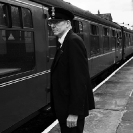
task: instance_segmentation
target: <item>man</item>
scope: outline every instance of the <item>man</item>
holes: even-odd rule
[[[73,20],[74,16],[70,11],[65,10],[61,8],[57,8],[51,7],[53,8],[49,8],[49,16],[48,25],[51,26],[53,32],[55,36],[57,36],[59,42],[61,43],[56,46],[58,46],[53,63],[51,67],[51,105],[54,112],[55,113],[60,125],[61,129],[61,133],[82,133],[83,131],[85,118],[88,114],[88,110],[93,109],[94,109],[94,99],[92,90],[90,82],[90,78],[88,68],[88,62],[87,53],[83,40],[76,34],[72,31],[71,21]]]

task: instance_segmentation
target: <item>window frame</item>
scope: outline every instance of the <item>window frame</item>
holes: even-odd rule
[[[103,36],[107,36],[105,37],[109,36],[109,28],[104,26],[103,27]],[[105,33],[106,31],[106,35]],[[106,30],[105,31],[105,29],[106,29]]]
[[[29,8],[21,7],[22,18],[23,28],[26,29],[33,29],[34,27],[33,22],[33,18],[31,10]],[[22,9],[26,9],[30,11],[31,19],[31,23],[32,27],[25,27],[24,24],[23,14]]]
[[[22,14],[21,7],[14,5],[11,4],[9,8],[10,14],[11,24],[11,28],[17,28],[22,29],[23,28],[22,19]],[[20,20],[19,18],[20,22],[20,26],[13,26],[12,21],[12,16],[11,7],[17,7],[19,12],[20,17],[19,15]]]
[[[9,22],[8,17],[9,19],[8,9],[6,8],[8,8],[6,3],[2,2],[0,2],[0,4],[1,4],[5,5],[6,11],[5,16],[6,14],[6,25],[0,25],[0,29],[2,27],[8,27],[9,26]]]
[[[82,21],[78,19],[74,19],[72,23],[72,27],[74,32],[78,35],[84,40],[84,31],[83,22]]]
[[[115,29],[111,29],[111,37],[116,37],[116,30]],[[114,33],[114,34],[113,35],[113,33]]]
[[[99,36],[99,29],[98,25],[97,25],[93,23],[91,23],[90,26],[90,34],[94,36]],[[93,34],[92,31],[93,30],[92,27],[93,25],[95,28],[95,33],[97,34]]]
[[[29,43],[31,43],[32,47],[31,51],[30,49],[28,49],[26,50],[25,48],[26,54],[24,54],[24,56],[30,52],[32,53],[32,57],[35,58],[31,61],[33,61],[32,63],[34,64],[30,64],[30,63],[26,65],[30,65],[31,65],[31,69],[30,66],[27,66],[29,67],[25,69],[21,68],[24,70],[18,70],[18,68],[16,72],[16,69],[13,73],[12,71],[4,73],[0,76],[0,78],[2,78],[8,75],[11,76],[15,74],[19,74],[24,73],[28,71],[29,71],[29,72],[34,70],[36,66],[36,60],[35,45],[35,37],[34,28],[33,21],[32,10],[30,8],[22,6],[14,5],[16,4],[11,4],[4,2],[0,2],[1,3],[5,5],[6,6],[7,20],[7,25],[5,26],[0,26],[0,30],[4,30],[5,32],[8,31],[18,31],[25,32],[23,33],[25,34],[26,31],[27,32],[31,32],[31,34],[32,36],[28,38],[30,38],[33,40]],[[20,20],[19,18],[21,25],[21,27],[16,26],[12,26],[11,20],[12,22],[11,15],[11,6],[16,7],[18,7],[19,12],[20,16],[19,15]],[[28,27],[23,27],[22,9],[23,8],[28,9],[30,12],[31,16],[32,28]],[[24,44],[26,48],[27,43],[28,43],[30,42],[26,42]],[[6,44],[8,40],[5,40],[5,42]],[[7,36],[6,34],[4,38]],[[19,40],[17,40],[18,42],[19,44]],[[2,32],[1,35],[2,37]],[[24,36],[25,39],[25,35],[24,35]],[[28,50],[28,52],[26,51]]]

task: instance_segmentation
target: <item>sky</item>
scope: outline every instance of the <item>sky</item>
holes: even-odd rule
[[[116,22],[120,24],[124,22],[125,25],[129,24],[129,26],[132,26],[133,24],[133,0],[63,0],[70,3],[82,9],[87,10],[94,14],[97,14],[99,9],[101,14],[107,13],[111,13],[112,17],[114,22]]]

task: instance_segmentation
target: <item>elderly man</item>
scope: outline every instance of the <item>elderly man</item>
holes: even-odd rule
[[[60,45],[56,45],[58,46],[53,63],[51,67],[51,106],[59,122],[61,129],[61,133],[82,133],[84,128],[85,117],[88,115],[90,109],[94,109],[94,99],[90,81],[89,71],[88,68],[88,62],[87,53],[83,40],[76,34],[72,31],[72,27],[71,23],[74,17],[74,16],[70,11],[60,8],[53,7],[49,8],[49,16],[48,25],[51,26],[53,32],[55,36],[57,36]]]

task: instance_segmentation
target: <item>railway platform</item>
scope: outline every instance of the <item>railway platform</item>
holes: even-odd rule
[[[114,75],[107,80],[94,91],[94,94],[96,109],[90,111],[90,115],[86,117],[84,131],[83,133],[133,133],[133,59],[132,59],[127,63],[120,69],[114,73]],[[59,124],[57,124],[48,132],[51,133],[60,133],[60,129]],[[45,131],[42,133],[46,133],[46,129]]]

